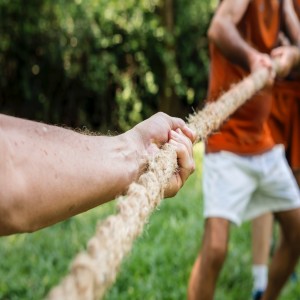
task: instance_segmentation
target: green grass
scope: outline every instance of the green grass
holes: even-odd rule
[[[124,261],[121,271],[115,284],[106,295],[105,300],[179,300],[186,299],[186,288],[190,272],[200,246],[200,241],[203,231],[201,184],[201,147],[196,147],[197,170],[190,178],[184,187],[175,198],[166,200],[152,216],[141,237],[135,242],[133,250],[129,257]],[[0,239],[0,299],[42,299],[53,285],[57,283],[65,274],[74,255],[79,251],[84,249],[88,239],[93,235],[97,221],[114,212],[114,203],[110,203],[47,229],[31,234],[14,235]],[[250,228],[249,224],[245,224],[240,228],[233,227],[230,240],[228,258],[219,279],[215,300],[250,300],[251,288],[251,277]],[[280,298],[286,300],[295,300],[300,299],[300,284],[289,282]]]

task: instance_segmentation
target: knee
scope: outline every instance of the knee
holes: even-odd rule
[[[217,268],[221,267],[224,262],[225,259],[227,254],[227,243],[223,243],[218,241],[210,241],[210,242],[206,244],[206,254],[205,258],[207,259],[207,263],[208,263],[213,267]]]

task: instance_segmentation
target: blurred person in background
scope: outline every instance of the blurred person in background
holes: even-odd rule
[[[286,158],[298,184],[300,187],[300,88],[300,70],[297,68],[292,70],[290,74],[283,79],[279,78],[276,80],[273,88],[273,100],[269,122],[272,136],[276,144],[280,144],[284,145]],[[270,255],[270,249],[272,241],[273,216],[270,212],[253,220],[252,226],[252,238],[253,264],[252,268],[253,284],[253,299],[257,300],[261,299],[263,293],[266,288],[268,279],[268,266]],[[279,37],[279,46],[286,46],[295,44],[299,47],[300,25],[299,21],[300,15],[300,0],[286,1],[284,8],[289,16],[287,21],[293,25],[289,26],[283,23]],[[274,50],[273,55],[276,56],[280,48]]]
[[[269,68],[269,86],[258,93],[235,112],[216,134],[207,139],[203,168],[203,182],[205,229],[200,253],[193,267],[188,288],[188,300],[213,300],[217,281],[226,257],[231,223],[238,225],[245,220],[252,219],[270,211],[274,213],[279,222],[283,232],[283,238],[272,260],[268,285],[262,299],[276,299],[298,260],[300,252],[300,194],[291,171],[286,162],[282,147],[275,145],[268,126],[268,121],[272,100],[272,92],[271,88],[274,78],[271,53],[275,47],[278,39],[280,23],[285,22],[289,29],[293,29],[282,3],[276,0],[250,0],[244,1],[222,0],[212,20],[209,31],[211,65],[208,97],[209,101],[214,101],[221,94],[250,73],[262,68]],[[294,65],[300,62],[300,52],[296,46],[286,46],[279,49],[276,54],[281,68],[281,76],[286,76]]]

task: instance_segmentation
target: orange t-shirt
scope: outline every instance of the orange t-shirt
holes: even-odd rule
[[[206,152],[216,152],[225,150],[244,155],[261,153],[270,149],[274,146],[274,142],[272,138],[267,124],[267,120],[270,112],[272,98],[271,91],[265,89],[254,96],[241,107],[221,126],[220,131],[208,138],[206,145]],[[251,45],[259,51],[265,53],[270,53],[276,44],[280,25],[280,4],[278,0],[251,0],[245,14],[238,25],[239,34]],[[208,97],[208,101],[215,101],[221,93],[230,89],[231,85],[238,82],[250,73],[226,59],[218,48],[214,44],[210,44],[210,50],[211,64]]]
[[[282,143],[285,147],[287,160],[292,169],[300,169],[300,88],[300,74],[299,70],[294,70],[288,77],[282,80],[277,80],[273,88],[273,100],[271,112],[268,124],[271,130],[275,143]],[[294,0],[294,7],[300,21],[300,0]]]
[[[300,91],[299,87],[300,83],[299,81],[286,81],[277,81],[273,89],[274,98],[270,117],[268,122],[275,142],[279,144],[284,144],[286,152],[286,156],[290,166],[294,169],[300,169]]]

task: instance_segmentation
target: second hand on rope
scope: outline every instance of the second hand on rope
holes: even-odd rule
[[[107,290],[115,280],[123,258],[130,252],[133,242],[141,233],[149,217],[162,200],[164,191],[177,168],[176,151],[169,145],[165,145],[154,158],[150,158],[147,172],[140,176],[137,182],[132,183],[129,187],[127,195],[118,198],[118,212],[100,223],[96,230],[96,234],[88,241],[86,252],[79,253],[73,261],[70,272],[56,287],[52,289],[46,299],[51,300],[78,300],[92,300],[101,299]],[[212,133],[238,108],[267,84],[269,73],[268,69],[261,69],[242,80],[225,93],[215,102],[207,104],[204,109],[195,114],[190,116],[188,126],[197,132],[197,141],[204,140]],[[278,73],[278,65],[274,62],[274,70]]]

